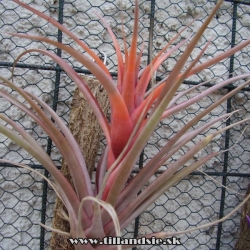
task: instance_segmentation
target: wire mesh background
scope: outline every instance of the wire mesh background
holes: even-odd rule
[[[209,222],[222,217],[234,208],[244,198],[220,186],[222,184],[236,191],[244,194],[249,183],[249,138],[250,130],[246,129],[237,146],[232,150],[220,156],[201,169],[219,182],[217,183],[199,172],[195,172],[159,199],[129,227],[124,232],[124,237],[133,237],[161,230],[182,230]],[[0,249],[49,249],[50,232],[39,226],[38,222],[51,225],[55,197],[53,192],[43,180],[35,174],[24,170],[15,165],[0,164]],[[108,68],[116,78],[116,62],[115,51],[105,29],[93,11],[99,12],[108,21],[118,38],[122,38],[121,24],[123,19],[127,41],[131,38],[133,14],[133,1],[84,1],[78,0],[64,1],[48,0],[40,1],[25,1],[54,18],[80,36],[93,49],[98,53],[105,52],[108,57]],[[19,39],[5,34],[9,32],[21,32],[46,36],[76,47],[72,41],[51,25],[10,1],[1,0],[0,7],[1,44],[0,49],[0,74],[9,78],[14,59],[25,49],[36,47],[53,51],[66,60],[80,73],[90,73],[66,54],[48,45],[24,39]],[[194,0],[180,1],[140,1],[140,21],[139,44],[144,40],[146,49],[143,55],[143,64],[148,63],[149,33],[153,30],[153,51],[158,51],[182,27],[190,22],[200,11],[205,15],[189,28],[196,31],[204,17],[214,5],[214,1],[198,1]],[[19,61],[15,70],[15,83],[33,92],[53,107],[66,123],[68,122],[71,99],[75,86],[59,66],[45,56],[32,53],[25,56]],[[217,14],[209,28],[207,34],[197,46],[201,48],[212,35],[221,42],[211,45],[215,50],[204,55],[205,60],[249,37],[249,22],[244,17],[249,15],[250,1],[227,1]],[[239,236],[240,213],[236,213],[230,220],[213,227],[181,236],[182,246],[172,247],[178,249],[233,249]],[[169,137],[198,112],[235,87],[230,85],[192,108],[169,119],[162,122],[150,140],[148,145],[145,149],[139,165],[148,161],[152,156],[152,152],[157,152],[166,140],[166,135]],[[249,52],[244,50],[215,67],[210,68],[185,82],[184,88],[215,77],[228,78],[232,72],[236,75],[242,73],[249,72]],[[61,164],[61,156],[49,138],[38,127],[34,122],[13,106],[1,99],[0,111],[22,125],[45,149],[59,168]],[[47,176],[48,174],[38,162],[9,140],[1,135],[0,157],[27,164]],[[240,108],[240,112],[227,121],[228,124],[246,116],[250,108],[249,87],[213,112],[213,117]],[[213,148],[227,149],[233,145],[241,135],[243,126],[236,126],[208,147],[204,152],[210,152]],[[177,53],[165,63],[157,74],[157,80],[161,79],[165,73],[170,71],[180,53]],[[167,249],[162,246],[148,246],[147,249]],[[213,129],[220,128],[218,124]]]

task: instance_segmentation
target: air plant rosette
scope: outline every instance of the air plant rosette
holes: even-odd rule
[[[189,26],[182,29],[152,60],[148,66],[140,69],[143,48],[138,52],[137,48],[139,13],[138,1],[135,1],[135,18],[131,44],[128,49],[124,40],[124,53],[123,53],[113,32],[104,19],[100,17],[112,39],[116,53],[118,66],[118,73],[117,84],[100,58],[82,41],[61,24],[37,10],[17,0],[12,1],[16,3],[49,22],[77,43],[82,49],[88,53],[88,57],[72,47],[44,37],[26,34],[9,34],[24,39],[30,39],[50,44],[67,53],[91,72],[100,83],[108,94],[110,106],[110,121],[108,120],[96,99],[85,82],[69,64],[53,52],[36,48],[27,50],[18,56],[14,63],[13,72],[16,64],[27,53],[37,52],[49,57],[60,66],[75,83],[86,99],[93,110],[105,136],[107,144],[98,162],[94,188],[92,185],[85,161],[80,149],[72,134],[57,114],[44,102],[32,94],[16,86],[12,81],[0,76],[3,85],[10,87],[23,97],[27,104],[22,103],[14,96],[1,89],[1,96],[30,116],[48,135],[61,153],[69,169],[73,184],[73,188],[40,145],[32,138],[28,132],[6,116],[0,114],[0,118],[10,125],[13,129],[0,124],[0,132],[12,140],[40,162],[50,173],[53,178],[49,183],[63,202],[68,213],[62,213],[62,217],[70,223],[70,232],[55,231],[73,238],[97,238],[101,239],[107,236],[121,236],[120,232],[165,192],[208,161],[223,152],[213,152],[190,163],[189,161],[218,135],[238,124],[245,123],[248,119],[227,126],[207,135],[199,141],[183,155],[173,162],[168,163],[166,169],[147,186],[148,182],[158,169],[191,140],[208,129],[215,123],[229,118],[232,113],[222,115],[191,131],[192,127],[222,103],[248,85],[250,74],[246,74],[229,78],[218,83],[185,101],[179,102],[184,94],[196,89],[205,84],[205,82],[184,91],[178,91],[184,80],[189,77],[227,58],[250,44],[250,40],[243,41],[234,47],[202,63],[198,63],[211,42],[208,42],[193,61],[187,66],[187,61],[211,20],[224,1],[220,0],[195,34],[173,45],[180,36]],[[169,117],[196,103],[221,88],[240,80],[246,81],[238,86],[205,109],[200,112],[192,119],[181,127],[179,131],[167,140],[166,144],[159,150],[127,184],[127,182],[145,145],[161,120]],[[154,75],[163,62],[176,52],[182,46],[186,46],[184,51],[169,74],[160,83],[155,84]],[[164,238],[198,229],[198,227],[178,232],[156,232],[145,236]],[[121,249],[122,246],[82,245],[77,244],[74,249]],[[221,222],[230,216],[246,202],[248,197],[223,219],[199,227],[199,229]],[[147,88],[152,80],[152,87],[148,92]],[[34,171],[25,165],[18,165]],[[122,248],[132,248],[125,245]]]

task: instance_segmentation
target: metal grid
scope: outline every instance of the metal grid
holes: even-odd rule
[[[35,175],[15,166],[0,164],[1,187],[0,200],[0,249],[39,249],[48,249],[50,233],[38,225],[38,220],[42,223],[50,224],[53,214],[54,194],[45,181]],[[185,229],[196,225],[200,225],[221,217],[233,209],[243,198],[227,190],[199,172],[195,172],[159,199],[129,227],[124,232],[124,236],[135,236],[159,230]],[[123,1],[123,5],[118,1],[84,1],[84,6],[81,0],[69,1],[57,1],[47,0],[41,2],[32,0],[27,3],[55,18],[82,37],[89,46],[99,52],[105,52],[108,56],[108,67],[116,77],[116,68],[115,53],[105,30],[99,31],[101,24],[99,20],[93,13],[93,9],[101,13],[110,24],[116,34],[121,38],[122,34],[119,26],[123,18],[128,41],[131,34],[133,14],[133,1]],[[74,86],[71,81],[60,68],[47,58],[39,55],[28,55],[19,62],[15,71],[15,81],[26,89],[33,91],[54,108],[67,123],[71,97]],[[153,31],[153,50],[157,51],[179,29],[197,15],[197,10],[201,8],[205,16],[214,4],[214,1],[203,2],[194,0],[180,1],[152,1],[140,1],[140,41],[144,40],[148,50],[149,44],[149,30]],[[244,193],[249,182],[249,130],[246,130],[236,147],[203,167],[204,171],[220,183],[240,193]],[[243,16],[249,14],[250,1],[226,1],[209,28],[208,36],[213,35],[221,41],[220,46],[213,44],[215,48],[214,53],[207,55],[209,57],[234,45],[247,37],[248,23],[243,21]],[[75,45],[54,28],[10,1],[2,0],[0,4],[0,27],[2,31],[12,32],[24,32],[48,36],[75,47]],[[233,249],[238,236],[240,216],[238,212],[231,220],[217,226],[201,231],[197,231],[181,237],[182,245],[172,249],[211,249]],[[73,65],[79,73],[88,73],[65,54],[49,46],[27,40],[21,40],[8,36],[3,32],[1,36],[0,54],[0,73],[8,77],[14,58],[24,50],[36,46],[53,51]],[[187,86],[215,77],[229,77],[230,73],[239,74],[250,70],[245,58],[249,58],[249,52],[244,51],[220,64],[219,70],[212,68],[186,82]],[[21,123],[40,143],[56,163],[60,167],[61,158],[50,139],[46,137],[32,121],[28,119],[9,104],[2,102],[0,111]],[[195,108],[162,123],[153,135],[140,160],[140,164],[147,161],[151,156],[152,148],[157,151],[161,144],[165,139],[166,128],[169,136],[175,132],[176,124],[181,124],[198,110],[206,107],[201,103]],[[10,159],[27,164],[49,177],[49,175],[39,164],[22,150],[5,138],[1,137],[0,157]],[[243,109],[238,116],[232,117],[227,123],[242,119],[249,111],[250,97],[248,88],[230,100],[217,111],[214,116],[239,108]],[[217,142],[213,142],[212,146],[227,149],[235,143],[242,131],[242,127],[236,127],[228,132]],[[163,65],[162,71],[167,72],[171,70],[172,62],[179,58],[177,53],[168,64]],[[135,247],[135,249],[167,249],[162,246]],[[216,99],[234,87],[229,86],[220,92],[215,93]],[[209,96],[206,100],[206,105],[210,104],[215,100]],[[147,52],[142,59],[145,65],[149,59]],[[199,46],[203,46],[207,39],[203,38]],[[162,75],[158,71],[157,80],[161,79]],[[196,31],[195,26],[190,27]],[[221,16],[227,17],[222,20]]]

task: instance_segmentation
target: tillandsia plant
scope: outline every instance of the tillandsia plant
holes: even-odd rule
[[[235,125],[234,124],[224,127],[202,139],[184,155],[175,161],[168,164],[165,171],[146,187],[149,180],[160,167],[191,140],[217,122],[228,118],[232,114],[226,114],[216,118],[196,129],[189,130],[219,105],[249,84],[247,80],[198,114],[171,137],[155,156],[150,159],[136,175],[128,182],[131,173],[135,166],[141,152],[160,121],[194,104],[215,91],[233,82],[250,77],[250,73],[225,80],[216,84],[186,101],[178,102],[183,95],[197,88],[204,83],[184,91],[177,91],[185,79],[230,56],[250,44],[249,39],[203,63],[197,64],[211,42],[206,44],[197,57],[186,67],[187,61],[211,20],[221,6],[223,0],[219,0],[196,34],[172,46],[188,26],[180,31],[152,60],[151,64],[141,69],[140,64],[143,50],[138,53],[137,48],[139,13],[138,0],[135,1],[135,12],[132,42],[129,49],[124,41],[124,56],[111,29],[102,17],[100,17],[112,38],[116,52],[118,65],[118,75],[117,84],[100,58],[82,41],[61,24],[35,9],[17,0],[12,1],[16,3],[51,23],[76,42],[91,58],[86,56],[76,49],[48,38],[26,34],[9,34],[24,39],[31,39],[44,42],[54,46],[66,52],[90,71],[99,81],[106,91],[109,97],[111,117],[109,122],[87,85],[75,70],[65,61],[50,51],[38,49],[29,49],[18,56],[14,63],[13,70],[19,59],[27,53],[38,52],[51,58],[62,68],[75,83],[88,101],[99,122],[107,141],[107,145],[101,156],[97,166],[95,184],[93,188],[83,156],[77,143],[67,127],[55,112],[41,100],[32,94],[18,87],[10,80],[0,77],[2,84],[10,87],[20,94],[25,100],[27,105],[5,91],[0,89],[1,96],[19,108],[29,116],[47,133],[61,153],[69,168],[73,183],[73,188],[43,149],[25,130],[4,115],[0,116],[13,130],[0,123],[0,132],[22,147],[42,164],[49,171],[53,178],[50,183],[67,208],[68,214],[62,212],[62,216],[70,223],[70,238],[97,238],[101,239],[107,236],[120,236],[120,230],[124,228],[165,192],[195,170],[220,153],[216,152],[211,153],[192,163],[188,162],[201,150],[218,135]],[[168,76],[155,86],[154,82],[154,75],[163,62],[182,46],[187,46]],[[118,246],[88,245],[81,245],[77,244],[75,249],[116,249]],[[157,232],[144,237],[150,237],[155,236],[161,238],[187,232]],[[153,87],[147,91],[147,87],[153,80]],[[132,248],[123,244],[122,248]],[[238,122],[243,124],[246,120]],[[226,218],[232,214],[234,209]],[[218,223],[223,220],[213,222]]]

